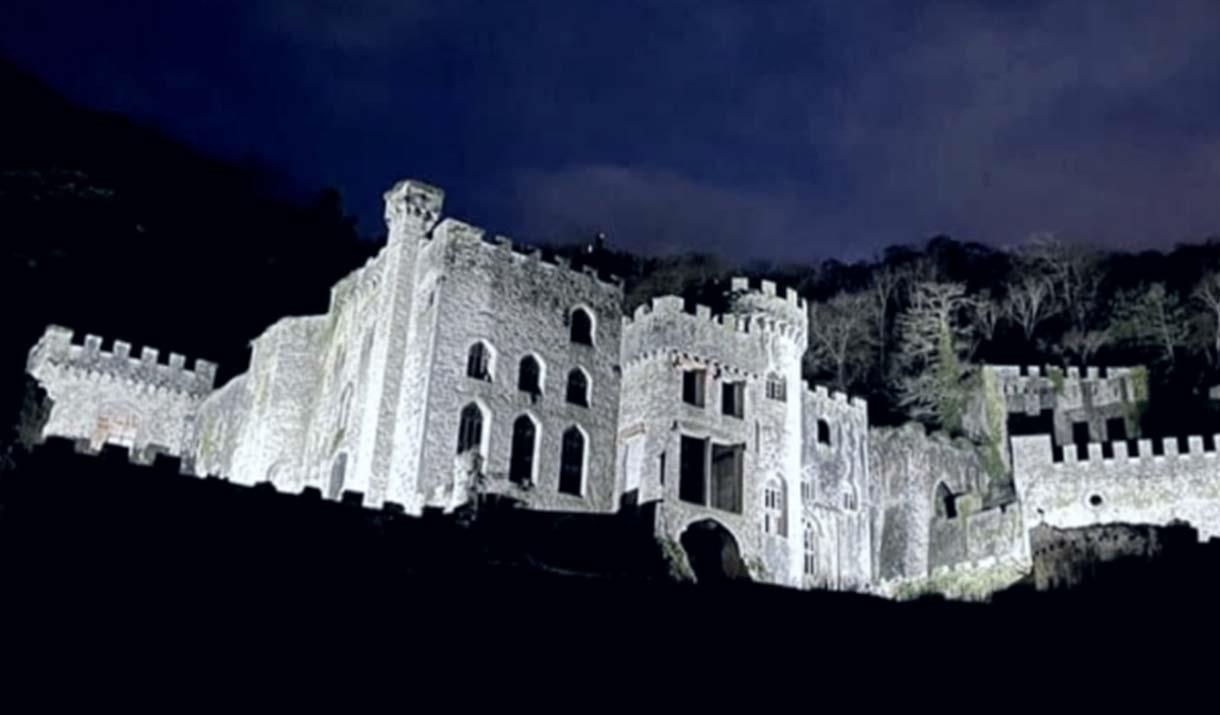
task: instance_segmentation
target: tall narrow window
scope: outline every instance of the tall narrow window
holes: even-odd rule
[[[736,513],[742,513],[742,495],[744,456],[744,445],[726,445],[712,444],[711,477],[710,481],[711,495],[710,504],[715,508]]]
[[[589,345],[593,345],[593,322],[589,313],[584,308],[577,308],[571,314],[571,319],[570,332],[571,342],[580,344]]]
[[[541,394],[541,366],[537,359],[532,355],[528,355],[519,362],[518,385],[518,389],[536,397]]]
[[[566,395],[566,402],[585,407],[589,407],[588,386],[588,380],[583,371],[579,369],[572,369],[568,376]]]
[[[770,373],[766,379],[766,397],[771,400],[786,401],[786,383],[777,373]]]
[[[741,418],[744,416],[744,383],[740,382],[726,382],[722,384],[722,413],[726,415]]]
[[[514,422],[509,480],[522,486],[534,481],[534,461],[536,441],[536,431],[534,423],[528,416],[522,415]]]
[[[683,401],[689,404],[702,407],[705,403],[706,370],[700,369],[691,369],[685,371],[683,375]]]
[[[806,523],[804,527],[804,566],[803,570],[805,575],[810,575],[814,574],[815,566],[814,530],[812,523]]]
[[[585,448],[585,439],[583,433],[576,427],[572,427],[564,432],[562,440],[561,459],[561,467],[558,492],[578,496],[582,495],[583,487]]]
[[[467,376],[473,378],[481,380],[491,380],[490,363],[490,349],[482,342],[478,342],[470,347],[468,355],[467,372]]]
[[[941,518],[952,519],[956,517],[957,511],[954,496],[944,482],[940,482],[935,491],[935,511],[937,516]]]
[[[482,413],[478,405],[471,403],[463,408],[460,414],[457,453],[461,454],[473,449],[478,451],[481,447],[482,435]]]
[[[706,454],[707,444],[706,440],[682,436],[680,452],[679,498],[684,501],[702,505],[706,504],[705,473]]]
[[[786,537],[785,508],[785,498],[783,482],[777,478],[772,478],[767,483],[764,490],[764,528],[767,533]]]

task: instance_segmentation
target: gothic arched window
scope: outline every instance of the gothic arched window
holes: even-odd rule
[[[476,403],[470,403],[463,408],[460,414],[457,453],[461,454],[473,449],[478,451],[481,447],[482,439],[483,418],[482,411]]]
[[[571,314],[570,336],[571,342],[580,344],[593,345],[593,320],[589,313],[583,308],[576,308]]]
[[[585,445],[585,437],[579,428],[573,426],[564,432],[562,439],[560,476],[558,490],[562,493],[578,496],[582,496],[584,477]]]
[[[533,355],[527,355],[519,362],[518,381],[518,390],[536,396],[542,393],[542,370],[539,361]]]
[[[568,403],[585,407],[589,407],[588,384],[588,379],[583,371],[577,368],[570,371],[567,382],[566,399]]]
[[[480,341],[471,346],[468,353],[468,359],[466,371],[467,376],[476,379],[489,381],[491,378],[491,352],[489,347],[484,343]]]
[[[526,415],[520,415],[514,423],[512,439],[512,447],[509,478],[512,482],[523,485],[534,481],[534,469],[536,438],[536,428],[532,419]]]

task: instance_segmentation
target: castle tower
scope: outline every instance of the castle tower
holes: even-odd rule
[[[768,281],[753,289],[745,279],[734,279],[732,310],[715,316],[707,306],[685,306],[681,297],[665,296],[639,308],[623,325],[623,397],[620,412],[620,440],[623,494],[654,510],[657,536],[680,545],[698,576],[701,570],[711,577],[700,543],[740,554],[742,564],[755,580],[794,585],[800,584],[800,541],[801,397],[800,364],[807,343],[804,301],[792,290],[781,293]],[[742,567],[724,564],[726,571]]]

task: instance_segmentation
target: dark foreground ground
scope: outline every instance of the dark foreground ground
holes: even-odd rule
[[[66,443],[53,442],[22,458],[16,470],[0,475],[0,557],[5,648],[46,674],[80,659],[92,671],[125,666],[137,652],[140,672],[189,673],[218,666],[251,676],[287,669],[305,685],[365,659],[411,674],[415,688],[427,672],[461,680],[487,671],[529,687],[586,687],[581,683],[661,683],[709,694],[747,669],[799,686],[781,673],[817,681],[835,671],[866,679],[928,670],[951,683],[977,667],[1002,680],[1016,676],[1011,666],[1048,677],[1061,671],[1048,663],[1071,652],[1072,670],[1201,664],[1185,643],[1210,644],[1217,616],[1216,556],[1204,547],[1167,554],[1156,561],[1111,565],[1072,591],[1041,593],[1019,586],[987,604],[948,603],[935,598],[900,604],[848,593],[803,593],[751,583],[708,587],[667,581],[659,552],[630,518],[559,519],[486,508],[471,523],[438,517],[418,519],[179,475],[173,462],[144,468],[127,464],[119,451],[92,458],[74,454]]]

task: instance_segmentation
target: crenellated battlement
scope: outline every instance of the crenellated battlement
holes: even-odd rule
[[[549,270],[560,270],[587,277],[604,286],[620,290],[623,285],[623,278],[610,274],[602,274],[588,266],[576,266],[565,257],[545,252],[541,249],[525,244],[519,244],[506,237],[489,233],[485,230],[456,219],[446,217],[432,231],[432,239],[447,240],[480,246],[508,262],[523,266],[530,265],[537,265]]]
[[[1083,368],[1075,366],[1033,365],[987,365],[999,376],[1006,379],[1033,378],[1054,379],[1056,373],[1066,379],[1071,380],[1098,380],[1131,376],[1135,372],[1135,368],[1131,367],[1099,366],[1087,366]]]
[[[771,332],[795,339],[804,339],[804,326],[798,323],[760,315],[741,315],[733,313],[715,313],[708,305],[694,304],[688,308],[686,301],[680,296],[667,295],[654,298],[638,306],[632,315],[623,317],[624,328],[650,321],[665,320],[685,320],[714,325],[716,329],[730,335],[764,332]]]
[[[88,374],[124,380],[154,388],[180,392],[201,397],[212,391],[217,367],[214,363],[200,359],[195,360],[192,369],[186,369],[186,357],[176,353],[170,353],[167,362],[159,362],[160,353],[156,348],[143,347],[138,358],[131,355],[132,344],[116,339],[109,350],[104,350],[102,337],[87,334],[81,343],[73,342],[75,332],[65,327],[50,325],[30,353],[26,367],[32,374],[42,365],[79,370]]]
[[[830,389],[825,386],[815,384],[809,380],[804,383],[805,392],[816,399],[845,404],[858,411],[863,415],[867,416],[867,403],[865,399],[842,392]]]

